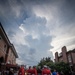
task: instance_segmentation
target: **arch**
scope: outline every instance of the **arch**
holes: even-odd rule
[[[0,63],[3,63],[4,61],[4,57],[0,57]]]

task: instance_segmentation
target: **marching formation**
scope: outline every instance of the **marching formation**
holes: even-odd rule
[[[75,72],[72,71],[71,73],[67,72],[67,74],[64,74],[61,70],[61,72],[56,71],[56,70],[55,68],[53,72],[49,67],[48,68],[45,64],[43,68],[42,69],[39,65],[37,69],[36,66],[31,67],[30,65],[29,68],[27,68],[23,65],[22,65],[17,69],[19,70],[15,70],[12,68],[9,69],[11,70],[8,70],[0,72],[0,75],[75,75]]]
[[[28,69],[25,69],[23,65],[22,65],[19,70],[18,73],[18,75],[58,75],[58,73],[54,70],[53,74],[50,69],[45,65],[44,66],[41,70],[40,65],[37,70],[35,66],[33,66],[33,69],[30,65]]]

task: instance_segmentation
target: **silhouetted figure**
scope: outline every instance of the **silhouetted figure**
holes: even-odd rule
[[[14,75],[13,69],[11,68],[9,72],[9,75]]]
[[[18,75],[25,75],[25,70],[23,65],[21,65],[21,68],[19,70]]]
[[[27,75],[32,75],[32,70],[30,65],[29,68],[27,71]]]
[[[73,71],[71,71],[71,75],[75,75],[75,72]]]
[[[41,67],[39,66],[37,70],[38,75],[42,75]]]
[[[1,73],[1,75],[5,75],[5,71],[3,70]]]
[[[32,73],[32,75],[37,75],[37,71],[35,66],[33,66]]]

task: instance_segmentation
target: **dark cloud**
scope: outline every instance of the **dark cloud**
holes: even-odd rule
[[[36,53],[36,50],[32,48],[31,48],[29,52],[29,55],[32,55]]]
[[[24,5],[23,7],[23,3],[18,2],[20,1],[15,0],[11,1],[11,0],[4,1],[6,0],[1,1],[3,0],[0,0],[0,21],[7,29],[8,25],[10,29],[12,25],[13,29],[14,28],[17,26],[19,26],[23,21],[25,19],[29,16],[27,9]]]
[[[75,35],[74,31],[75,33],[75,0],[54,0],[56,1],[52,0],[6,0],[8,1],[4,0],[0,0],[0,20],[7,34],[11,40],[14,44],[17,50],[19,56],[19,60],[24,61],[26,63],[32,64],[36,63],[35,64],[44,56],[46,57],[47,56],[51,56],[53,58],[52,52],[49,53],[51,54],[47,54],[47,51],[53,48],[54,48],[51,44],[52,40],[53,41],[52,39],[57,37],[61,35],[59,34],[66,34],[70,36],[74,36]],[[42,16],[37,16],[38,13],[37,14],[35,13],[33,9],[37,12],[37,9],[40,13],[38,14],[44,15],[41,17]],[[74,38],[72,41],[67,44],[69,45],[74,44]],[[25,32],[25,34],[23,30],[21,31],[19,27],[20,27],[24,28]],[[52,16],[51,20],[47,20],[47,16],[49,18]],[[41,12],[39,11],[41,10],[43,12],[42,14]],[[58,34],[58,35],[56,34],[57,32]],[[22,42],[20,41],[21,39],[22,41]],[[52,33],[54,34],[50,34],[51,33]],[[47,25],[48,23],[48,27]],[[39,10],[38,9],[40,9],[40,10]],[[54,33],[53,32],[54,30]],[[26,34],[27,33],[29,34]],[[20,42],[17,42],[18,41]]]
[[[60,6],[59,8],[59,6],[58,4],[57,6],[58,2],[55,4],[57,5],[55,5],[58,11],[58,14],[55,15],[57,15],[60,22],[62,23],[60,24],[62,27],[64,22],[65,25],[64,26],[68,25],[67,24],[69,25],[75,21],[75,14],[74,16],[75,10],[75,1],[73,0],[63,0],[62,3],[61,2],[60,0],[59,3],[60,4],[61,4]]]
[[[33,65],[39,62],[35,59],[35,57],[34,56],[36,52],[36,50],[27,46],[28,45],[18,45],[18,49],[17,47],[18,51],[18,53],[19,57],[18,60],[23,61],[23,64]]]

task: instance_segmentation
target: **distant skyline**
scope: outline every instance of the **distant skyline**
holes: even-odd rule
[[[57,50],[60,54],[62,46],[66,46],[68,50],[71,50],[75,48],[75,0],[0,0],[0,21],[2,24],[10,40],[14,45],[18,54],[19,58],[17,59],[17,63],[20,64],[36,65],[42,59],[40,58],[47,57],[51,57],[52,61],[54,58],[54,54]]]

